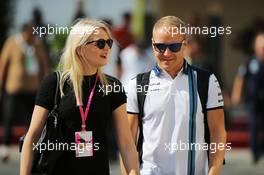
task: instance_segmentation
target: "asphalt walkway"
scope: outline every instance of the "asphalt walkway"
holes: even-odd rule
[[[263,175],[264,173],[264,159],[263,157],[257,165],[253,165],[251,155],[249,150],[247,149],[234,149],[226,153],[226,160],[227,164],[224,166],[223,170],[222,175]],[[0,162],[0,175],[18,175],[19,173],[19,159],[20,155],[18,152],[18,147],[16,146],[12,146],[12,153],[10,159],[8,163],[4,163]],[[118,162],[114,162],[116,163],[111,163],[111,175],[120,175]]]

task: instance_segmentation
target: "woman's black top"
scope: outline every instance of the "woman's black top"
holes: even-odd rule
[[[89,175],[109,175],[109,163],[107,151],[107,142],[106,129],[113,111],[118,107],[125,103],[126,103],[126,96],[121,84],[117,79],[106,75],[109,85],[107,90],[112,90],[108,95],[104,95],[99,79],[98,79],[88,116],[86,122],[86,131],[93,131],[93,142],[98,144],[99,149],[94,151],[94,155],[91,157],[75,157],[75,150],[70,150],[64,152],[63,156],[56,162],[54,174]],[[71,84],[68,80],[64,85],[63,89],[64,95],[60,100],[58,111],[63,133],[65,141],[70,144],[75,142],[75,131],[81,131],[81,118],[79,110],[77,106],[73,89]],[[37,95],[35,104],[50,110],[54,107],[54,97],[56,88],[57,78],[55,72],[44,79]],[[83,86],[82,87],[83,97],[82,101],[85,109],[87,104],[88,98],[95,82],[96,75],[92,75],[90,76],[84,76]]]

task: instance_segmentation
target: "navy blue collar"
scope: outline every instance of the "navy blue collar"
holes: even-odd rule
[[[154,72],[156,76],[159,76],[161,74],[162,70],[157,63],[153,69]],[[188,73],[188,69],[190,66],[184,58],[183,68],[182,72],[187,75]]]

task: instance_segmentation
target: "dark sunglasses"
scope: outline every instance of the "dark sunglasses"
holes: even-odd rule
[[[103,49],[105,47],[106,43],[109,47],[110,49],[112,47],[113,41],[112,39],[106,39],[108,40],[102,39],[97,39],[99,40],[90,41],[86,43],[87,44],[85,45],[90,44],[95,42],[97,47],[100,49]]]
[[[153,45],[156,51],[160,53],[164,53],[168,47],[169,49],[169,50],[176,53],[177,52],[181,50],[181,46],[182,46],[184,39],[182,42],[176,43],[167,44],[163,43],[153,43]]]

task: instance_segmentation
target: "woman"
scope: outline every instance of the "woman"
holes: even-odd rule
[[[62,158],[56,164],[53,174],[74,174],[109,175],[109,165],[107,153],[106,136],[106,129],[108,122],[112,116],[116,128],[118,144],[122,158],[124,162],[126,170],[130,175],[138,174],[137,165],[137,158],[135,144],[133,143],[126,116],[126,97],[123,91],[115,92],[111,91],[114,85],[121,87],[121,83],[117,79],[103,74],[100,68],[106,64],[113,41],[108,27],[102,22],[85,19],[82,19],[73,26],[68,37],[65,49],[59,67],[61,73],[60,88],[61,99],[59,105],[59,118],[61,119],[62,131],[67,143],[78,145],[81,140],[92,143],[92,149],[86,150],[82,150],[78,149],[65,151]],[[20,175],[29,175],[31,170],[33,155],[32,146],[38,139],[48,115],[49,110],[53,108],[54,102],[53,102],[56,86],[56,77],[55,73],[45,78],[36,98],[36,104],[33,113],[31,124],[25,139],[22,151],[21,158]]]

